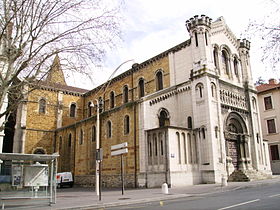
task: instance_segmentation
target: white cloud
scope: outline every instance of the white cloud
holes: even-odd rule
[[[139,63],[164,51],[186,40],[189,36],[184,22],[195,15],[204,14],[215,20],[222,15],[225,19],[227,24],[235,34],[237,38],[243,38],[239,36],[246,29],[250,19],[255,19],[263,17],[270,8],[269,3],[265,0],[237,0],[233,1],[217,0],[198,0],[194,1],[178,0],[126,0],[122,13],[123,17],[122,29],[124,34],[122,45],[115,50],[109,53],[106,59],[104,67],[102,71],[108,75],[121,63],[129,59],[133,59]],[[269,71],[265,71],[265,67],[260,61],[259,47],[257,41],[252,43],[251,56],[251,60],[253,75],[255,79],[262,75],[265,80],[275,76],[280,77]],[[130,69],[131,63],[124,66],[120,72]],[[106,74],[101,73],[102,77]]]

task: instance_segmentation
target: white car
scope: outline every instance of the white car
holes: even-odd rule
[[[73,182],[73,177],[71,172],[60,172],[62,173],[57,173],[56,177],[57,183],[57,187],[59,188],[64,186],[68,186],[73,187],[74,181]]]

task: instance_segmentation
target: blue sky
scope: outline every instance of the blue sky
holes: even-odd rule
[[[195,15],[205,14],[214,20],[223,15],[227,24],[234,33],[237,38],[244,38],[240,36],[246,29],[250,19],[255,20],[262,20],[265,15],[272,10],[271,4],[270,0],[237,0],[233,1],[219,0],[198,0],[194,1],[184,0],[122,0],[123,4],[121,14],[123,20],[121,25],[123,34],[122,38],[123,40],[117,47],[108,53],[105,59],[104,65],[94,71],[95,76],[92,81],[87,81],[85,78],[79,81],[72,81],[70,85],[78,86],[86,89],[90,89],[95,86],[107,80],[111,73],[123,62],[130,59],[134,59],[134,62],[140,63],[188,39],[189,38],[187,30],[185,26],[185,21]],[[251,39],[251,61],[254,80],[261,76],[266,80],[272,77],[279,78],[279,73],[272,72],[261,63],[260,42],[258,38],[253,36]],[[119,73],[129,69],[133,62],[129,62],[120,69]]]

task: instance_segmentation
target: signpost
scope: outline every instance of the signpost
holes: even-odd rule
[[[122,188],[122,196],[124,193],[124,176],[123,169],[124,171],[123,160],[123,154],[129,153],[128,152],[128,147],[127,149],[128,143],[126,142],[123,143],[111,146],[111,156],[114,156],[121,155],[121,172]]]

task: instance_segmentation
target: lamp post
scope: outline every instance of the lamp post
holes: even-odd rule
[[[100,169],[102,158],[102,148],[100,148],[100,108],[102,108],[103,104],[102,100],[100,101],[97,99],[95,99],[97,108],[96,116],[96,178],[95,182],[96,192],[97,196],[99,196],[99,200],[101,200],[101,192],[100,175],[101,171]],[[105,94],[107,88],[110,84],[111,79],[120,68],[123,65],[128,62],[133,61],[133,59],[129,60],[128,60],[120,64],[113,72],[100,90],[104,90],[103,94]]]

